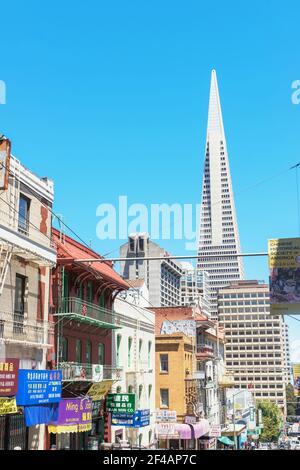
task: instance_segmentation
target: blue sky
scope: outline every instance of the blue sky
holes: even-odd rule
[[[237,209],[242,248],[244,252],[266,251],[268,238],[298,236],[295,176],[288,168],[299,161],[300,105],[291,104],[292,82],[300,78],[299,33],[300,2],[263,2],[255,0],[248,5],[239,1],[216,1],[212,3],[195,1],[92,1],[84,2],[72,1],[44,3],[28,0],[6,2],[1,9],[1,56],[0,79],[5,81],[7,89],[7,105],[0,105],[0,130],[12,139],[14,153],[23,163],[41,176],[47,175],[55,181],[55,210],[63,215],[66,222],[102,254],[116,249],[124,240],[99,241],[96,236],[96,207],[103,202],[117,204],[119,195],[127,195],[129,203],[196,203],[200,201],[210,74],[212,67],[217,70],[222,108]],[[246,261],[247,278],[267,279],[266,257]],[[184,254],[184,240],[163,240],[163,244],[171,253]],[[289,319],[293,339],[300,339],[300,323]],[[260,185],[255,184],[280,173],[280,175]]]

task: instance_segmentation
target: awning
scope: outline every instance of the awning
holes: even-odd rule
[[[71,433],[86,432],[92,429],[92,425],[90,422],[89,424],[69,425],[60,425],[56,426],[50,425],[48,427],[48,432],[51,433],[57,434],[64,433]]]
[[[191,426],[187,424],[179,423],[175,425],[175,431],[178,432],[180,440],[181,439],[192,439],[192,433]]]
[[[202,421],[196,423],[192,425],[194,429],[195,439],[199,438],[205,434],[209,433],[210,430],[209,421],[205,419],[200,420]]]
[[[225,436],[221,436],[223,437],[219,437],[218,440],[219,441],[223,444],[226,445],[234,445],[234,442],[232,440]]]
[[[52,404],[40,405],[26,406],[24,407],[25,421],[27,427],[33,426],[41,424],[47,424],[52,421],[56,421],[58,417],[58,403],[54,403]]]

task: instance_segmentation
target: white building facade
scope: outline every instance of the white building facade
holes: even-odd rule
[[[155,445],[155,437],[154,433],[155,427],[155,315],[149,310],[134,304],[134,298],[129,292],[126,298],[121,298],[117,297],[114,303],[114,308],[117,315],[119,325],[121,329],[115,331],[113,339],[113,360],[117,366],[122,368],[121,379],[113,384],[112,393],[135,393],[136,410],[149,410],[149,425],[137,428],[114,425],[111,426],[112,434],[112,442],[128,441],[132,447],[147,448],[153,448]]]

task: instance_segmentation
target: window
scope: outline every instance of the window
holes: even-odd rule
[[[132,343],[132,339],[130,336],[128,339],[128,367],[131,367],[131,355]]]
[[[160,407],[164,407],[168,408],[169,406],[169,389],[160,389]]]
[[[92,346],[91,341],[88,340],[86,343],[86,362],[87,364],[91,364],[92,352]]]
[[[168,355],[166,354],[160,354],[160,372],[164,373],[168,373]]]
[[[148,369],[151,369],[151,355],[152,343],[150,340],[148,343]]]
[[[130,385],[128,387],[128,393],[133,393],[133,387],[134,386]]]
[[[117,345],[116,360],[117,366],[120,366],[120,350],[121,340],[121,336],[119,333],[117,336]]]
[[[121,385],[120,387],[119,385],[116,389],[116,393],[121,393],[122,389]]]
[[[60,361],[65,362],[67,362],[68,358],[68,340],[64,337],[61,338],[60,347]]]
[[[19,205],[18,222],[18,226],[19,232],[26,234],[28,234],[29,222],[29,217],[30,199],[21,194],[20,193]]]
[[[15,284],[15,292],[14,315],[14,323],[13,328],[14,332],[19,333],[23,332],[24,315],[25,303],[25,291],[26,277],[17,274]]]
[[[140,400],[142,395],[143,389],[143,385],[139,385],[138,394],[139,400]]]
[[[139,360],[141,360],[141,356],[142,348],[143,340],[141,339],[139,339]]]
[[[98,346],[98,364],[103,365],[105,364],[105,345],[103,343],[99,343]]]
[[[149,384],[148,387],[148,393],[149,407],[150,405],[151,398],[152,388],[152,384]]]
[[[80,339],[76,339],[75,352],[75,356],[76,356],[75,360],[77,363],[81,363],[82,361],[82,341]]]

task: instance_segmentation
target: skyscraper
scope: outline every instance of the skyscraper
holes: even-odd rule
[[[200,228],[198,253],[199,257],[197,267],[204,270],[209,274],[210,286],[212,293],[212,318],[217,319],[217,290],[235,280],[240,280],[244,278],[243,264],[241,258],[235,256],[240,250],[240,245],[229,164],[217,82],[216,71],[212,69],[210,92],[207,129],[205,157],[200,216]]]

